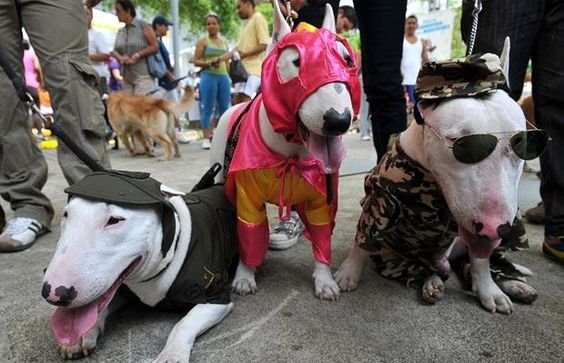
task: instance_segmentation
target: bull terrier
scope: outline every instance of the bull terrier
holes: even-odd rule
[[[232,262],[236,262],[235,213],[226,198],[222,187],[215,186],[185,195],[166,187],[144,173],[118,172],[94,172],[67,189],[70,199],[64,210],[61,226],[61,235],[52,259],[45,273],[42,294],[46,302],[58,306],[51,320],[51,327],[63,358],[75,359],[91,354],[104,327],[108,315],[125,304],[128,299],[139,300],[147,306],[190,310],[174,327],[156,362],[188,362],[195,338],[221,321],[234,308],[229,296],[228,271]]]
[[[443,280],[449,275],[450,261],[467,252],[470,258],[469,273],[473,290],[486,310],[508,314],[513,311],[512,301],[506,293],[526,301],[536,299],[536,291],[519,279],[503,281],[499,286],[493,281],[490,271],[490,256],[502,238],[508,237],[518,206],[518,187],[524,161],[538,156],[548,141],[546,133],[541,130],[526,131],[526,120],[518,105],[503,91],[495,88],[504,80],[508,67],[509,41],[507,40],[500,60],[496,55],[488,54],[461,62],[427,63],[419,75],[418,85],[421,101],[418,105],[421,117],[417,123],[413,122],[400,136],[399,141],[365,179],[366,197],[361,201],[362,211],[353,248],[335,275],[340,288],[347,291],[357,288],[365,260],[370,255],[375,262],[377,271],[384,276],[408,283],[415,281],[421,282],[423,299],[431,304],[443,297]],[[524,267],[519,272],[530,273]]]
[[[333,278],[329,267],[331,259],[331,237],[337,205],[338,170],[345,153],[341,137],[348,129],[359,106],[360,95],[355,56],[347,41],[336,37],[333,10],[327,5],[322,29],[317,29],[304,24],[292,33],[275,0],[274,5],[274,29],[267,56],[262,65],[261,93],[249,103],[236,106],[222,116],[212,142],[211,161],[223,164],[227,172],[216,181],[226,183],[226,191],[230,199],[236,206],[240,261],[232,284],[234,291],[242,295],[255,292],[257,287],[255,279],[256,268],[262,264],[267,250],[269,232],[265,206],[267,202],[278,205],[279,219],[289,218],[291,207],[295,206],[306,228],[305,236],[312,241],[315,264],[313,275],[315,295],[321,299],[334,300],[339,296],[339,289]]]

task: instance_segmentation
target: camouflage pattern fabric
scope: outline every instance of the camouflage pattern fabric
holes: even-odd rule
[[[361,200],[362,212],[359,220],[355,239],[359,246],[373,253],[372,258],[376,265],[376,270],[383,276],[399,280],[407,284],[414,282],[420,285],[429,275],[437,273],[445,280],[448,276],[448,269],[440,268],[445,258],[445,254],[458,232],[457,227],[439,187],[429,172],[418,163],[407,156],[397,142],[365,179],[365,197]]]
[[[457,97],[471,97],[482,94],[493,92],[502,85],[506,83],[499,57],[495,54],[487,53],[485,54],[476,54],[460,59],[437,62],[429,62],[424,65],[419,72],[415,88],[415,94],[417,99],[422,100],[433,100]]]
[[[365,197],[361,200],[362,212],[358,222],[355,240],[360,247],[371,252],[376,269],[384,277],[396,279],[408,285],[421,286],[425,279],[432,274],[437,274],[443,279],[447,279],[449,271],[445,254],[454,239],[458,234],[458,228],[438,185],[429,172],[405,153],[397,141],[383,159],[365,178]],[[494,252],[490,259],[490,268],[494,281],[505,279],[515,279],[525,282],[524,277],[504,255],[506,251],[528,248],[528,242],[523,223],[519,218],[515,218],[509,235]],[[459,273],[465,282],[471,282],[466,265],[469,262],[467,256],[453,263],[454,270]]]

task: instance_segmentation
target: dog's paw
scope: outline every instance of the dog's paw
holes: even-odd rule
[[[441,278],[437,275],[433,275],[426,279],[422,288],[422,297],[424,301],[430,304],[433,304],[443,299],[444,294],[444,284]]]
[[[488,311],[492,313],[498,312],[505,314],[511,314],[513,311],[513,305],[510,298],[500,290],[500,289],[492,280],[492,283],[475,287],[473,287],[473,292],[477,294],[480,300],[482,306]]]
[[[315,296],[323,300],[336,301],[340,295],[340,291],[339,286],[332,277],[330,269],[327,265],[317,262],[315,264],[315,269],[312,277],[314,282]]]
[[[501,290],[506,294],[512,299],[528,304],[530,304],[536,300],[538,296],[537,291],[531,286],[524,282],[517,280],[503,280],[499,281],[496,281]]]
[[[358,265],[348,259],[346,259],[341,265],[334,275],[335,280],[339,287],[341,291],[345,291],[349,292],[354,290],[358,287],[361,277],[363,267],[362,265]]]
[[[232,291],[242,296],[249,294],[254,294],[257,289],[255,278],[256,269],[246,266],[243,262],[239,262],[232,284]]]
[[[348,256],[338,269],[334,276],[336,281],[339,286],[341,291],[351,291],[356,289],[360,282],[365,262],[369,255],[369,253],[361,248],[355,243],[350,251]]]
[[[79,343],[72,346],[59,345],[58,350],[60,356],[64,359],[77,359],[82,358],[88,356],[94,352],[96,347],[98,337],[101,333],[98,326],[94,326],[91,330],[86,333],[81,339]]]
[[[189,363],[190,351],[187,351],[181,348],[179,349],[169,349],[166,347],[152,363]]]

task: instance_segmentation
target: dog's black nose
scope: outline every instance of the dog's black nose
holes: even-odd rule
[[[64,286],[60,286],[55,289],[55,295],[60,298],[59,299],[58,301],[48,301],[54,305],[61,306],[68,306],[77,296],[77,292],[74,287],[75,286],[70,286],[70,288],[68,288]]]
[[[42,287],[41,296],[45,299],[47,299],[50,293],[51,289],[51,285],[46,282],[45,281]]]
[[[351,123],[351,112],[349,108],[345,108],[344,112],[340,113],[333,108],[326,111],[323,117],[324,121],[323,131],[326,136],[336,136],[344,134],[349,128]]]
[[[511,225],[508,221],[507,223],[500,225],[497,228],[497,232],[499,237],[503,239],[509,237],[509,236],[511,232]]]

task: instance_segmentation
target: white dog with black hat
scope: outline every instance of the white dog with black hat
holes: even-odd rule
[[[232,309],[228,272],[232,263],[236,261],[235,214],[221,186],[213,186],[185,195],[166,187],[145,173],[104,171],[93,173],[65,190],[70,196],[61,221],[61,234],[53,257],[45,273],[42,294],[46,301],[59,307],[52,316],[51,325],[62,356],[71,359],[89,355],[96,346],[97,339],[103,330],[107,316],[132,298],[150,306],[177,309],[192,309],[174,327],[157,362],[187,362],[196,337],[222,320]]]

